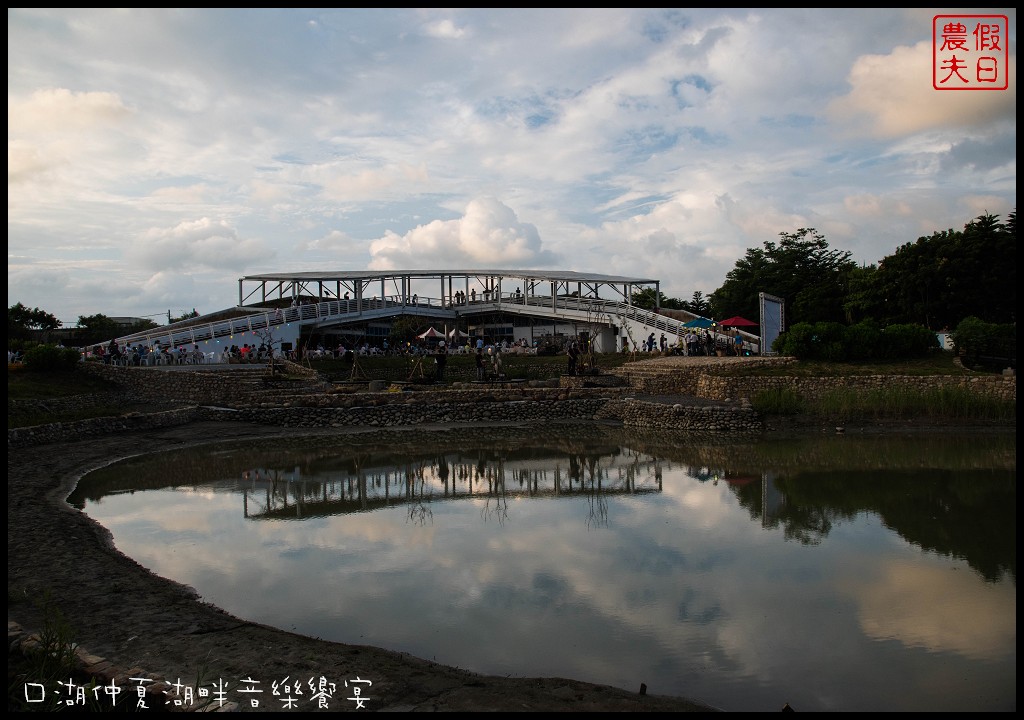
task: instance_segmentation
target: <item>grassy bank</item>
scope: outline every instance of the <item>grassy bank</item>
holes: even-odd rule
[[[765,416],[802,417],[833,424],[880,421],[909,420],[928,423],[967,422],[1015,424],[1016,404],[983,396],[964,388],[946,388],[924,391],[902,388],[870,390],[836,389],[816,399],[804,399],[790,388],[761,391],[751,399],[755,410]]]

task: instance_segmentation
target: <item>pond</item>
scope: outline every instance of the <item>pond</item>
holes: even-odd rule
[[[776,711],[787,702],[799,711],[1014,711],[1016,707],[1016,487],[1014,435],[823,436],[796,440],[700,441],[669,433],[569,424],[538,428],[462,428],[280,443],[249,443],[164,453],[122,461],[84,477],[69,500],[111,531],[116,547],[156,573],[194,587],[204,599],[248,620],[338,642],[375,645],[492,675],[566,677],[656,694],[688,696],[728,711]]]

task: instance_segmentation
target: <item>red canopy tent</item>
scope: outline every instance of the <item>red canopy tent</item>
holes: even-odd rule
[[[717,321],[717,325],[724,327],[759,327],[759,323],[748,320],[740,316],[734,316],[724,320]]]
[[[428,330],[418,335],[417,338],[422,339],[431,339],[438,338],[442,339],[445,337],[444,334],[438,331],[433,327],[431,326]]]

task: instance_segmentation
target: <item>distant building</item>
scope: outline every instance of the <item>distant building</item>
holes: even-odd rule
[[[147,322],[150,318],[130,317],[109,317],[110,320],[120,326],[125,327],[130,327],[142,323]]]

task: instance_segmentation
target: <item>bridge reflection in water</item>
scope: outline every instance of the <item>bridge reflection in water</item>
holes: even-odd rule
[[[243,510],[246,518],[279,520],[322,517],[408,505],[410,517],[426,518],[429,514],[428,504],[435,500],[483,500],[485,510],[502,520],[509,500],[520,498],[547,498],[563,496],[587,496],[600,502],[601,496],[657,493],[662,491],[662,460],[648,454],[630,451],[623,454],[599,457],[593,455],[511,459],[484,459],[479,452],[449,453],[402,466],[373,464],[365,466],[357,459],[355,467],[348,470],[307,473],[297,468],[287,471],[276,468],[256,467],[245,470],[237,488],[243,495]]]

